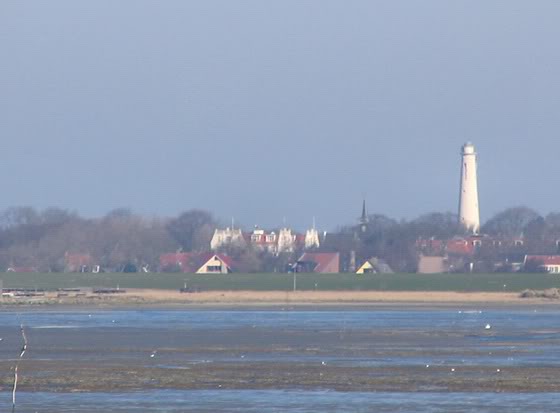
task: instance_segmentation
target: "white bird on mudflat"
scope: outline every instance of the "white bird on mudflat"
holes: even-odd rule
[[[490,324],[486,324],[485,327],[486,330],[490,330],[491,329],[491,325]]]

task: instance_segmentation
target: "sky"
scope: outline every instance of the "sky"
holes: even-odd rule
[[[314,216],[321,230],[356,222],[364,197],[369,211],[407,220],[432,211],[457,211],[461,144],[472,140],[478,152],[481,221],[510,206],[526,205],[543,214],[560,210],[558,186],[560,138],[560,1],[525,1],[507,0],[429,1],[321,0],[152,0],[59,0],[41,1],[1,0],[0,9],[0,210],[10,206],[61,207],[93,217],[124,206],[146,216],[174,216],[193,207],[209,210],[226,223],[232,218],[246,226],[309,228]]]

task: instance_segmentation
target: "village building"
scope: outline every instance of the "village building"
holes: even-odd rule
[[[332,253],[326,253],[306,252],[300,257],[292,267],[292,271],[299,273],[340,273],[340,256],[338,252]]]
[[[525,268],[529,267],[531,264],[544,272],[551,274],[560,274],[560,256],[558,255],[546,256],[548,255],[526,255],[525,257],[524,264]]]
[[[319,232],[316,230],[314,226],[312,229],[308,229],[305,234],[304,241],[304,248],[307,250],[316,249],[320,247]]]
[[[245,247],[246,243],[243,232],[239,228],[237,229],[228,227],[225,229],[215,229],[213,236],[210,242],[210,247],[212,251],[216,251],[222,248],[229,247]]]
[[[297,238],[296,234],[292,233],[291,229],[287,228],[282,228],[279,232],[278,237],[277,254],[286,253],[291,253],[295,251],[296,247]]]
[[[196,274],[228,274],[233,272],[233,262],[231,258],[227,256],[218,254],[211,254],[207,255],[208,259],[202,263],[202,265],[197,269]]]
[[[235,264],[231,257],[222,254],[206,253],[182,252],[168,253],[160,255],[160,271],[167,272],[177,272],[203,274],[228,274],[234,271]]]
[[[319,235],[318,231],[314,228],[307,230],[305,234],[299,234],[292,231],[292,229],[285,227],[277,231],[267,231],[257,226],[256,225],[252,232],[244,233],[239,229],[216,229],[210,243],[210,247],[212,251],[218,251],[224,248],[234,246],[243,248],[249,245],[256,250],[266,252],[274,255],[278,255],[284,253],[292,253],[301,249],[308,249],[319,248],[320,244]]]
[[[383,260],[376,257],[372,257],[364,262],[358,269],[355,274],[382,274],[393,273],[393,271],[386,261]]]
[[[67,251],[64,256],[64,260],[65,266],[64,268],[65,272],[88,272],[93,270],[93,257],[88,253],[71,253]]]
[[[430,256],[420,255],[418,262],[418,267],[417,272],[421,274],[425,274],[444,273],[449,271],[449,266],[447,257],[439,256]]]

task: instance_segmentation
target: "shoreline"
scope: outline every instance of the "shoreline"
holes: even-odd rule
[[[560,300],[547,298],[522,298],[519,293],[503,292],[465,292],[443,291],[239,291],[209,291],[182,293],[178,291],[151,289],[127,289],[125,294],[88,294],[84,296],[68,296],[60,297],[55,293],[46,292],[44,296],[34,297],[1,297],[0,308],[43,307],[51,306],[97,308],[123,307],[192,308],[227,307],[231,308],[280,307],[423,307],[490,306],[495,307],[560,306]]]

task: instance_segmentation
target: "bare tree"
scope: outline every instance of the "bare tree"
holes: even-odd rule
[[[526,207],[513,207],[505,210],[497,214],[485,223],[482,228],[482,233],[491,235],[511,238],[521,236],[527,225],[532,221],[540,217],[540,215],[535,211]]]
[[[205,251],[209,249],[210,242],[213,232],[216,227],[216,223],[211,213],[203,210],[194,209],[181,214],[176,218],[170,220],[167,225],[167,229],[171,237],[181,246],[184,251]]]

